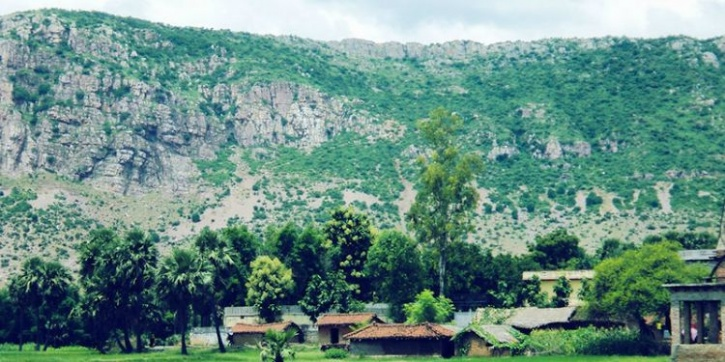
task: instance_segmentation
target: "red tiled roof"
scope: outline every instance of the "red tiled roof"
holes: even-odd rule
[[[348,325],[352,325],[362,323],[369,323],[373,321],[380,321],[375,313],[350,313],[346,314],[326,314],[321,317],[317,322],[318,326]]]
[[[414,325],[400,324],[380,324],[374,323],[366,327],[347,334],[342,338],[353,340],[368,340],[391,339],[405,339],[409,340],[416,339],[448,339],[454,336],[454,332],[439,325],[430,323]]]
[[[289,320],[285,322],[272,323],[264,324],[252,324],[238,323],[232,327],[231,331],[235,334],[264,334],[267,330],[271,329],[277,331],[283,331],[295,324]]]

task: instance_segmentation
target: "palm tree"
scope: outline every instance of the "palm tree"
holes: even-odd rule
[[[290,329],[282,331],[277,331],[270,329],[266,331],[264,338],[264,344],[259,345],[262,349],[261,354],[262,361],[268,358],[272,358],[273,362],[284,362],[285,356],[294,356],[294,352],[289,347],[289,341],[298,333],[294,330]]]
[[[211,283],[212,275],[208,264],[197,255],[194,251],[186,249],[174,249],[171,256],[164,258],[159,269],[157,289],[160,297],[168,306],[174,310],[181,326],[181,353],[187,355],[186,337],[190,308],[194,302],[207,293]]]
[[[232,284],[235,278],[235,264],[232,257],[233,251],[229,248],[224,240],[220,239],[217,232],[213,231],[205,227],[196,239],[195,244],[199,251],[202,258],[210,264],[212,273],[212,291],[201,302],[200,310],[206,315],[211,315],[212,320],[216,331],[218,346],[221,353],[226,353],[225,343],[221,336],[220,327],[223,320],[223,307],[233,304],[236,297]]]
[[[44,343],[47,347],[49,339],[46,333],[46,322],[51,320],[58,307],[68,295],[72,280],[70,272],[58,262],[46,262],[38,257],[33,257],[24,263],[20,273],[11,280],[10,291],[17,304],[25,309],[23,315],[30,315],[35,322],[35,349],[40,351],[40,346]]]

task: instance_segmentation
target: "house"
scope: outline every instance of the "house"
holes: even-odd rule
[[[571,292],[569,296],[569,306],[576,306],[583,305],[583,301],[578,298],[584,280],[593,280],[595,273],[593,270],[555,270],[551,271],[531,271],[523,272],[522,279],[526,281],[531,280],[536,277],[540,280],[541,286],[541,291],[547,295],[550,300],[555,295],[554,291],[554,287],[558,279],[563,276],[570,282],[571,288]]]
[[[341,344],[341,336],[352,332],[354,327],[374,323],[385,323],[374,313],[351,313],[347,314],[325,314],[317,321],[319,342],[324,348],[327,346]]]
[[[265,333],[269,330],[282,331],[293,330],[296,332],[296,336],[289,342],[294,343],[304,343],[304,335],[300,327],[296,324],[287,320],[286,322],[282,322],[265,324],[254,324],[236,323],[231,329],[231,344],[236,346],[251,345],[256,345],[262,341]]]
[[[519,333],[510,326],[504,325],[480,325],[472,324],[455,334],[453,339],[456,347],[457,355],[462,356],[483,356],[487,357],[496,356],[510,356],[512,351],[520,342],[516,335]]]
[[[574,329],[586,326],[609,327],[621,326],[625,323],[621,321],[594,319],[579,311],[577,307],[548,308],[526,307],[509,309],[483,308],[478,309],[473,319],[473,323],[478,324],[498,324],[509,325],[522,332],[528,334],[533,330],[546,329]]]
[[[677,362],[684,362],[721,361],[725,360],[725,324],[723,320],[725,316],[725,239],[721,236],[716,251],[708,263],[712,268],[708,282],[687,284],[667,284],[663,286],[670,291],[670,319],[671,325],[669,333],[671,340],[671,360]]]
[[[428,323],[415,325],[397,324],[383,324],[373,323],[365,327],[344,335],[343,338],[349,341],[349,349],[351,353],[362,355],[398,355],[402,356],[413,355],[439,355],[445,357],[451,357],[454,353],[454,345],[451,339],[455,335],[453,331],[440,325]]]

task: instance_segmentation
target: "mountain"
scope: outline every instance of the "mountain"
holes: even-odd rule
[[[176,245],[205,226],[218,227],[241,220],[262,233],[267,225],[285,222],[324,222],[331,207],[347,202],[371,214],[379,228],[405,227],[402,218],[414,197],[417,171],[415,159],[425,152],[414,123],[439,105],[457,112],[466,120],[460,148],[481,155],[487,165],[477,178],[482,200],[472,239],[500,251],[522,252],[534,236],[562,226],[572,230],[591,251],[607,236],[638,242],[643,236],[672,229],[717,231],[719,211],[725,192],[725,106],[722,98],[725,93],[725,37],[703,40],[684,37],[652,39],[607,38],[593,39],[554,39],[486,45],[468,41],[423,45],[348,40],[328,42],[169,26],[93,12],[46,10],[11,14],[0,18],[0,216],[0,274],[10,271],[30,253],[73,262],[73,247],[93,226],[104,225],[124,229],[135,225],[160,232],[163,246]]]

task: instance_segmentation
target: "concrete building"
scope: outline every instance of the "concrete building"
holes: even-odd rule
[[[531,280],[536,277],[541,281],[541,291],[545,293],[550,300],[555,295],[554,290],[554,286],[559,278],[563,276],[571,283],[572,291],[569,297],[569,306],[577,306],[585,304],[578,298],[584,279],[593,280],[595,273],[593,270],[555,270],[553,271],[531,271],[523,272],[522,278],[526,281]]]

